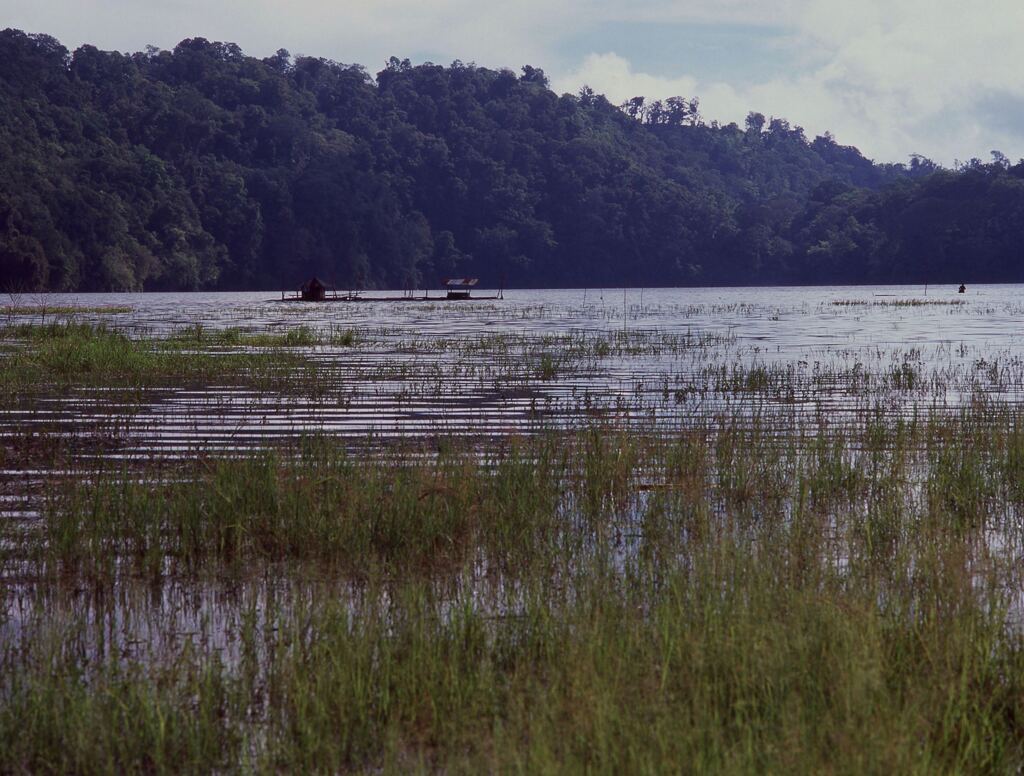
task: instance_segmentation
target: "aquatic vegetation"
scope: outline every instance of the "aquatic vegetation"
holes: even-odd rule
[[[87,771],[104,769],[211,770],[249,766],[262,770],[484,770],[493,768],[622,770],[669,769],[697,761],[707,770],[898,770],[924,763],[938,770],[1012,770],[1018,762],[1022,654],[1019,644],[954,576],[943,600],[907,599],[879,608],[868,586],[849,591],[831,580],[785,573],[740,542],[727,540],[718,553],[659,578],[644,575],[622,583],[598,560],[574,577],[572,596],[527,584],[515,608],[496,618],[479,610],[468,595],[445,603],[419,585],[369,583],[354,608],[327,597],[305,599],[285,609],[273,598],[263,610],[249,609],[239,629],[239,659],[229,663],[186,639],[147,669],[112,652],[87,660],[66,645],[90,641],[98,627],[78,619],[57,625],[25,646],[27,660],[4,655],[0,725],[4,769]]]
[[[341,329],[332,327],[326,331],[320,331],[304,325],[286,328],[283,332],[252,331],[237,327],[211,329],[197,323],[173,332],[169,338],[171,343],[183,343],[197,346],[216,347],[243,346],[255,348],[289,348],[312,347],[317,345],[354,346],[357,341],[357,333],[352,329]]]
[[[1022,764],[1024,531],[1024,356],[1015,339],[993,340],[987,315],[1014,315],[1003,303],[958,306],[951,337],[925,337],[945,308],[908,306],[906,312],[819,303],[668,302],[654,294],[634,310],[615,303],[435,308],[298,317],[272,306],[249,306],[208,318],[135,313],[108,324],[56,320],[3,328],[0,367],[7,389],[0,429],[0,771],[429,771],[678,770],[692,764],[711,771],[1013,771]]]
[[[844,300],[834,300],[830,303],[834,306],[849,307],[865,306],[880,307],[916,307],[939,306],[965,306],[967,301],[959,299],[943,299],[911,298],[909,299],[883,299],[861,300],[856,299]]]
[[[470,445],[354,456],[328,439],[310,439],[291,451],[156,469],[102,471],[57,486],[23,574],[55,575],[44,608],[25,618],[3,654],[0,739],[9,741],[4,768],[88,769],[104,759],[129,768],[146,758],[214,769],[249,760],[261,768],[364,769],[548,766],[623,769],[701,760],[710,768],[833,768],[853,757],[861,768],[897,768],[926,759],[937,769],[1004,769],[1018,762],[1016,720],[1024,687],[1024,649],[1007,622],[1024,547],[1017,523],[1004,517],[1018,502],[1009,484],[1021,443],[991,425],[992,417],[967,411],[955,420],[972,431],[954,447],[939,416],[907,424],[883,422],[779,445],[770,428],[722,426],[679,437],[640,437],[599,430],[511,442],[481,456]],[[235,578],[234,586],[260,588],[266,563],[279,575],[301,563],[319,578],[356,579],[354,598],[318,592],[244,600],[225,652],[194,640],[164,642],[150,659],[116,657],[137,638],[77,615],[73,595],[64,620],[60,579],[74,579],[100,601],[111,584],[161,586],[184,574]],[[120,735],[82,736],[87,723]],[[113,637],[111,648],[68,649]]]
[[[30,305],[20,304],[12,304],[0,306],[0,316],[31,316],[43,318],[50,316],[57,316],[68,317],[86,315],[114,315],[127,314],[133,312],[135,308],[129,305],[52,305],[44,303]]]
[[[1,331],[8,351],[0,356],[0,385],[23,390],[31,386],[44,390],[49,386],[88,385],[104,384],[114,387],[140,388],[146,386],[230,377],[266,382],[285,370],[291,370],[291,378],[301,375],[304,362],[300,358],[278,351],[220,353],[189,348],[183,339],[146,339],[129,336],[127,332],[105,326],[71,321],[55,321],[48,324],[9,326]]]

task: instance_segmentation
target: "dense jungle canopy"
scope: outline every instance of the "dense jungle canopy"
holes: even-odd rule
[[[447,66],[393,59],[374,77],[364,67],[280,52],[266,59],[246,56],[236,45],[189,38],[170,51],[108,52],[86,45],[71,53],[52,37],[7,29],[0,34],[0,291],[289,288],[315,274],[340,287],[433,287],[446,275],[478,275],[483,285],[552,286],[1024,281],[1024,166],[994,152],[989,163],[973,160],[950,171],[916,155],[906,165],[876,164],[828,135],[808,139],[800,127],[752,112],[743,126],[704,121],[696,99],[632,100],[618,107],[590,89],[558,96],[540,69],[492,70],[457,61]]]

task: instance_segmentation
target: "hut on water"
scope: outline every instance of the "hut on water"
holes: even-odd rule
[[[300,295],[302,300],[307,301],[324,301],[326,298],[326,293],[327,289],[325,284],[316,277],[315,277],[300,287]]]
[[[469,299],[470,297],[472,288],[478,284],[478,278],[468,278],[464,277],[460,278],[445,279],[445,285],[448,299]]]

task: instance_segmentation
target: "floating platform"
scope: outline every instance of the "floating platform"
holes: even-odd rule
[[[305,283],[295,292],[282,291],[280,301],[328,302],[391,302],[395,301],[414,302],[430,302],[476,300],[496,300],[503,299],[503,283],[495,295],[472,297],[472,291],[479,283],[479,279],[472,277],[446,278],[443,282],[444,295],[440,296],[430,296],[430,291],[425,289],[420,296],[416,290],[407,290],[400,296],[368,296],[361,290],[340,291],[329,287],[316,276]]]
[[[483,296],[470,296],[466,295],[450,296],[443,293],[434,296],[426,295],[378,296],[365,295],[359,292],[350,292],[344,293],[328,292],[322,298],[314,299],[305,298],[299,293],[283,293],[280,299],[270,301],[295,302],[307,302],[313,304],[337,302],[430,302],[491,301],[503,299],[503,293]]]

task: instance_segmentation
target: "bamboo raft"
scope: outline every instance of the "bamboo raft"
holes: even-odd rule
[[[365,295],[361,292],[328,292],[323,298],[311,299],[303,297],[300,292],[282,292],[280,299],[271,301],[296,302],[312,302],[316,303],[333,302],[438,302],[503,300],[503,293],[499,292],[493,295],[479,296],[456,296],[450,297],[446,294],[431,296],[427,293],[420,295],[382,296],[371,296]]]
[[[478,278],[466,278],[444,279],[444,294],[439,296],[430,296],[430,292],[426,290],[421,295],[414,292],[407,292],[400,296],[368,296],[362,291],[349,290],[342,292],[329,288],[316,277],[301,286],[297,292],[282,291],[280,301],[293,302],[433,302],[497,300],[503,299],[503,288],[493,295],[472,297],[471,292],[478,284]]]

